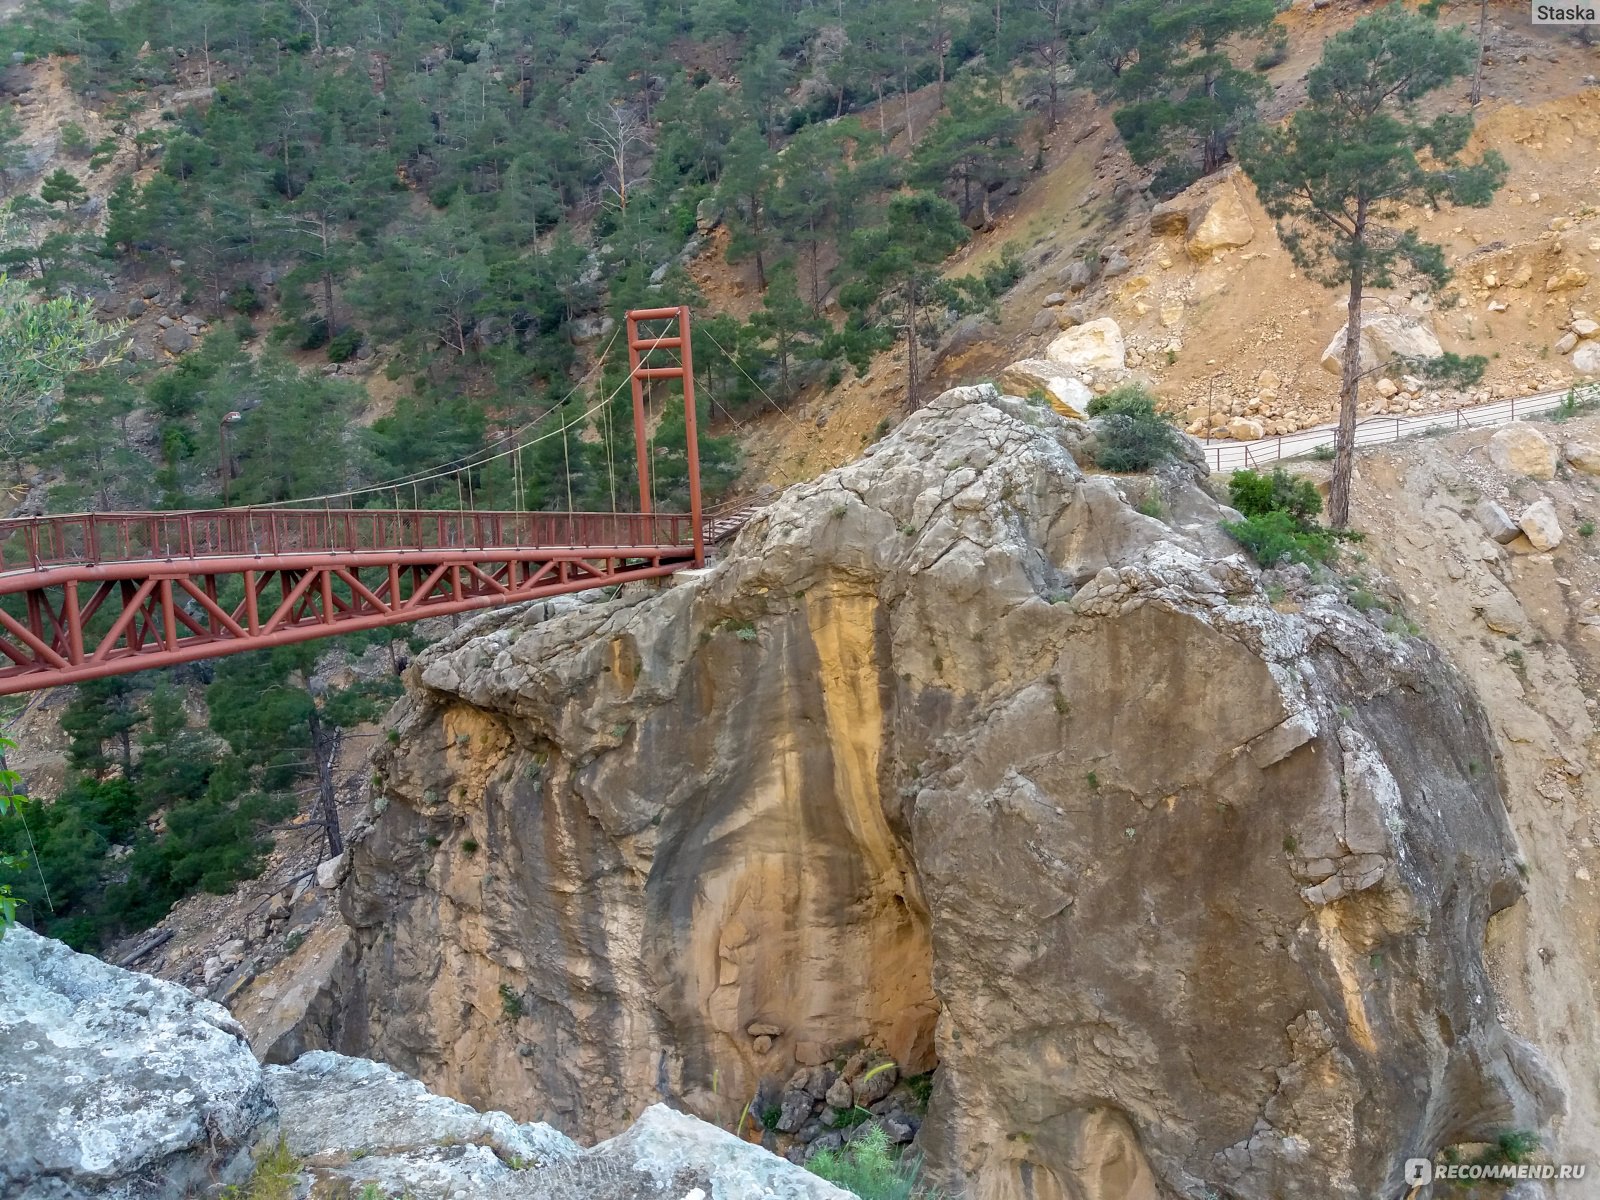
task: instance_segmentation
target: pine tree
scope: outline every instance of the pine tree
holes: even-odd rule
[[[85,203],[88,197],[87,191],[77,177],[64,168],[59,168],[42,182],[39,197],[46,205],[53,206],[59,204],[69,211],[78,207]]]
[[[1258,129],[1242,144],[1241,160],[1296,263],[1326,286],[1346,288],[1346,344],[1340,390],[1340,416],[1328,515],[1335,528],[1348,523],[1361,354],[1359,350],[1363,295],[1367,286],[1388,287],[1405,267],[1433,288],[1449,278],[1442,248],[1397,225],[1411,208],[1445,201],[1476,207],[1487,205],[1508,174],[1504,160],[1491,150],[1472,163],[1462,158],[1474,126],[1471,113],[1424,116],[1418,110],[1419,101],[1472,70],[1475,48],[1470,37],[1396,5],[1362,18],[1352,28],[1329,39],[1307,80],[1307,102],[1284,127]]]
[[[920,323],[923,300],[937,285],[937,267],[966,240],[968,235],[954,206],[930,192],[914,192],[896,196],[889,204],[885,223],[856,233],[850,244],[847,261],[856,275],[841,293],[842,304],[864,318],[900,325],[907,348],[907,405],[918,408],[918,347],[922,332]],[[890,313],[888,305],[898,302],[900,313],[898,322]]]

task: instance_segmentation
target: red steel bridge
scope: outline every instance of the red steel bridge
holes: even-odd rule
[[[704,563],[706,543],[736,528],[737,517],[702,512],[688,309],[683,307],[633,311],[626,318],[638,477],[638,511],[622,513],[490,511],[336,507],[231,508],[159,513],[97,513],[0,520],[0,694],[14,693],[443,615],[454,614],[662,576]],[[681,380],[685,395],[690,511],[686,514],[652,512],[646,395],[656,381]]]

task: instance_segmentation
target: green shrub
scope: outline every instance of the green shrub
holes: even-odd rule
[[[341,363],[353,359],[363,340],[361,332],[353,327],[340,332],[329,341],[327,355],[330,362]]]
[[[1287,512],[1274,511],[1233,522],[1222,522],[1223,529],[1244,547],[1261,566],[1269,567],[1288,562],[1311,564],[1326,564],[1336,557],[1340,538],[1330,530],[1306,527]]]
[[[1125,385],[1089,402],[1087,416],[1098,418],[1095,462],[1104,470],[1120,473],[1145,471],[1164,461],[1176,459],[1179,447],[1178,435],[1168,416],[1157,410],[1154,398],[1139,385]]]
[[[887,1138],[881,1128],[874,1128],[840,1151],[820,1151],[806,1163],[807,1169],[821,1178],[866,1200],[938,1200],[938,1192],[920,1187],[921,1160],[910,1157],[894,1158]]]
[[[1322,512],[1322,499],[1311,480],[1291,475],[1279,466],[1269,476],[1247,469],[1235,472],[1229,481],[1230,504],[1245,517],[1254,517],[1273,512],[1285,512],[1304,525],[1310,522]]]

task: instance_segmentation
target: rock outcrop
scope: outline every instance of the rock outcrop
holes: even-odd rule
[[[697,1194],[704,1200],[850,1200],[848,1193],[720,1129],[657,1104],[620,1137],[587,1152],[545,1124],[518,1124],[502,1111],[481,1112],[435,1094],[385,1064],[313,1051],[287,1066],[259,1066],[227,1011],[172,984],[116,968],[21,928],[0,939],[0,1079],[6,1091],[0,1122],[0,1194],[12,1200],[178,1200],[246,1182],[261,1160],[270,1158],[276,1177],[297,1196],[355,1196],[371,1186],[380,1194],[426,1200],[624,1200]]]
[[[577,1134],[613,1132],[622,1115],[669,1096],[729,1126],[763,1093],[784,1123],[782,1080],[865,1047],[911,1076],[939,1067],[919,1142],[974,1199],[1191,1196],[1359,1198],[1398,1193],[1403,1160],[1510,1128],[1541,1129],[1562,1102],[1538,1055],[1500,1026],[1482,957],[1485,923],[1523,890],[1484,716],[1457,677],[1426,645],[1390,632],[1347,604],[1336,586],[1281,572],[1273,594],[1217,528],[1222,511],[1183,463],[1154,479],[1087,475],[1072,456],[1091,434],[1043,408],[976,387],[945,394],[849,466],[792,489],[749,524],[719,567],[611,601],[488,616],[421,658],[369,836],[354,848],[343,903],[353,941],[330,1035],[341,1049],[377,1054],[456,1096],[494,1101]]]
[[[0,938],[0,1084],[5,1096],[0,1129],[0,1195],[40,1200],[84,1196],[137,1200],[184,1196],[206,1185],[236,1182],[250,1173],[249,1147],[255,1130],[274,1113],[258,1066],[241,1029],[224,1008],[167,982],[120,970],[20,927]]]
[[[1074,373],[1086,371],[1120,370],[1126,367],[1126,348],[1121,329],[1113,318],[1101,317],[1070,329],[1058,335],[1045,350],[1045,358]]]

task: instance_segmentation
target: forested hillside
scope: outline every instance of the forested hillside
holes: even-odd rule
[[[962,314],[990,310],[1021,269],[1015,252],[952,281],[938,268],[1042,166],[1069,88],[1089,89],[1116,108],[1117,129],[1159,196],[1229,162],[1234,139],[1269,91],[1263,73],[1281,59],[1272,1],[851,0],[822,5],[764,0],[575,4],[562,0],[195,0],[39,0],[0,26],[7,110],[0,113],[0,183],[7,192],[2,262],[12,288],[94,301],[120,352],[49,396],[8,398],[0,438],[18,512],[274,503],[416,477],[443,463],[466,468],[370,496],[377,503],[613,509],[632,446],[617,321],[628,307],[685,302],[697,306],[695,361],[705,422],[702,456],[713,497],[737,477],[737,424],[841,379],[898,342],[911,359],[903,401],[917,403],[918,355]],[[163,680],[85,689],[72,701],[72,777],[16,887],[55,906],[53,927],[85,945],[151,921],[187,889],[226,886],[259,864],[260,830],[304,794],[320,755],[310,657],[241,660],[182,677],[205,717],[184,722]],[[683,413],[665,401],[653,430],[660,504],[681,498]],[[689,264],[724,261],[749,284],[733,305],[702,295]],[[63,88],[82,117],[57,118],[47,86]],[[23,850],[29,833],[7,817],[0,849]],[[523,454],[496,457],[498,447],[545,435]],[[270,748],[242,737],[283,726]],[[262,694],[299,697],[256,714]],[[166,767],[175,757],[203,764],[180,777]]]

